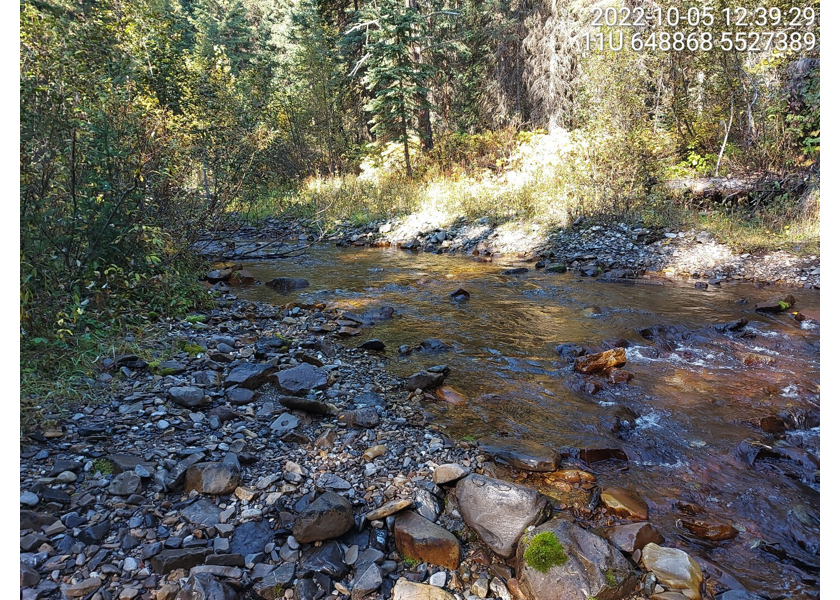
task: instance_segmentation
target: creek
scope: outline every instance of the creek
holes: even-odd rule
[[[352,347],[372,338],[384,341],[389,367],[396,376],[407,376],[428,366],[447,364],[452,371],[445,382],[467,399],[456,404],[441,400],[424,403],[428,418],[454,439],[480,440],[489,436],[528,439],[564,451],[572,462],[596,474],[599,485],[635,488],[648,502],[651,520],[671,545],[676,545],[729,571],[743,586],[768,596],[819,597],[819,326],[795,321],[789,313],[769,315],[755,313],[754,304],[789,292],[734,283],[699,291],[690,283],[620,285],[600,282],[570,273],[556,274],[532,269],[521,275],[502,275],[504,268],[524,266],[514,259],[484,263],[465,256],[449,256],[382,249],[319,246],[297,258],[250,262],[245,267],[264,283],[278,276],[307,278],[310,287],[282,294],[262,284],[237,289],[239,297],[282,305],[292,301],[333,304],[355,314],[388,305],[396,309],[393,318],[369,327],[345,342]],[[626,370],[636,375],[629,383],[611,384],[602,376],[577,374],[554,348],[567,342],[597,352],[619,344],[626,344]],[[716,543],[694,537],[677,523],[687,518],[734,525],[739,534],[731,540]],[[439,339],[453,347],[450,351],[398,353],[399,346],[416,347],[426,339]],[[819,309],[819,291],[795,290],[796,309]],[[719,333],[713,326],[743,318],[750,322],[738,331]],[[454,302],[448,295],[460,287],[472,294],[467,302]],[[770,430],[781,417],[785,432],[770,434],[760,427],[761,418]],[[591,381],[603,388],[592,392]]]

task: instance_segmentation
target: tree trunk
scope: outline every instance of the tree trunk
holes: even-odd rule
[[[418,112],[418,125],[420,136],[421,145],[424,151],[429,151],[433,149],[433,139],[430,112],[428,108],[428,100],[425,93],[417,93],[416,97],[416,101],[419,107]],[[423,58],[421,48],[417,42],[411,45],[411,58],[412,62],[418,65],[423,64]],[[405,7],[419,12],[419,7],[416,0],[405,0]]]

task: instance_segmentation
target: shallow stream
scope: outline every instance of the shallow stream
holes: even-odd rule
[[[771,597],[819,597],[819,330],[817,325],[803,327],[788,314],[762,315],[753,310],[755,303],[783,295],[790,291],[735,283],[698,291],[689,282],[658,285],[609,284],[573,275],[531,270],[521,276],[502,275],[503,268],[524,266],[514,259],[488,264],[473,259],[386,249],[341,249],[323,245],[298,258],[249,263],[247,267],[262,283],[279,276],[307,278],[310,287],[281,295],[263,284],[237,289],[238,296],[282,305],[293,300],[333,303],[357,314],[373,308],[393,306],[396,315],[348,340],[350,346],[375,338],[385,341],[389,367],[403,377],[429,366],[445,364],[452,370],[445,383],[466,396],[464,403],[430,402],[426,408],[454,439],[499,436],[528,439],[576,454],[582,450],[622,451],[628,459],[593,462],[586,467],[597,474],[599,485],[636,488],[648,501],[653,522],[665,536],[667,545],[677,545],[730,571],[745,587]],[[632,382],[612,385],[603,377],[577,375],[554,347],[569,342],[594,351],[606,349],[622,339],[628,341],[626,370],[636,375]],[[677,507],[678,500],[702,507],[704,520],[731,523],[740,531],[735,539],[714,544],[690,537],[676,522],[688,515]],[[396,350],[402,345],[415,346],[433,337],[454,346],[444,353],[418,351],[402,357]],[[759,428],[759,419],[780,415],[788,423],[786,432],[775,437]],[[795,289],[796,309],[819,309],[819,292]],[[623,406],[638,414],[630,426],[611,431]],[[750,322],[740,331],[720,333],[711,326],[744,318]],[[472,294],[464,304],[452,301],[448,295],[460,287]],[[673,329],[642,337],[639,331],[657,324]],[[589,394],[585,383],[596,380],[604,389]],[[765,449],[743,443],[745,439],[763,442]]]

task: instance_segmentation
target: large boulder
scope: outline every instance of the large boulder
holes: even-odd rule
[[[352,506],[348,500],[334,492],[327,491],[301,511],[293,526],[293,534],[296,540],[302,543],[307,543],[334,538],[342,535],[351,529],[355,524]]]
[[[491,438],[482,440],[480,444],[481,449],[498,461],[505,463],[522,470],[541,472],[548,472],[558,470],[560,463],[560,457],[554,450],[529,440],[503,439]]]
[[[700,589],[703,578],[701,567],[695,560],[684,551],[674,548],[662,547],[655,543],[651,543],[646,545],[642,551],[642,562],[646,568],[653,573],[662,584],[670,589],[681,592],[691,600],[701,600]]]
[[[431,564],[442,566],[452,570],[457,569],[460,561],[460,544],[453,534],[418,514],[412,511],[404,511],[397,515],[394,525],[394,535],[397,549],[403,556]]]
[[[549,501],[533,489],[480,475],[472,474],[457,482],[456,491],[459,508],[465,522],[500,556],[508,558],[514,554],[517,542],[528,527],[538,525],[546,520],[551,513]]]
[[[638,580],[633,567],[618,549],[602,538],[565,519],[555,519],[540,526],[523,536],[517,548],[518,569],[517,578],[519,585],[528,597],[543,600],[620,600],[629,595],[635,588]],[[553,555],[544,550],[538,551],[535,547],[529,554],[556,559],[540,561],[525,555],[532,543],[546,546],[546,536],[553,536],[562,548],[562,552]]]
[[[322,369],[306,363],[303,363],[292,368],[281,371],[275,375],[275,383],[282,393],[290,395],[304,395],[311,390],[321,390],[326,388],[328,384],[328,377],[327,372]]]

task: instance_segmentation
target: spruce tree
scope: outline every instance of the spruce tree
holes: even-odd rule
[[[426,148],[431,148],[429,83],[433,74],[432,66],[422,61],[422,50],[427,40],[427,22],[416,6],[404,0],[377,0],[366,5],[361,12],[359,23],[349,33],[362,32],[365,37],[365,54],[356,66],[355,71],[362,74],[362,82],[374,96],[365,107],[372,115],[373,132],[379,139],[395,141],[403,145],[406,173],[410,177],[412,173],[410,164],[409,143],[412,133],[417,133]]]

